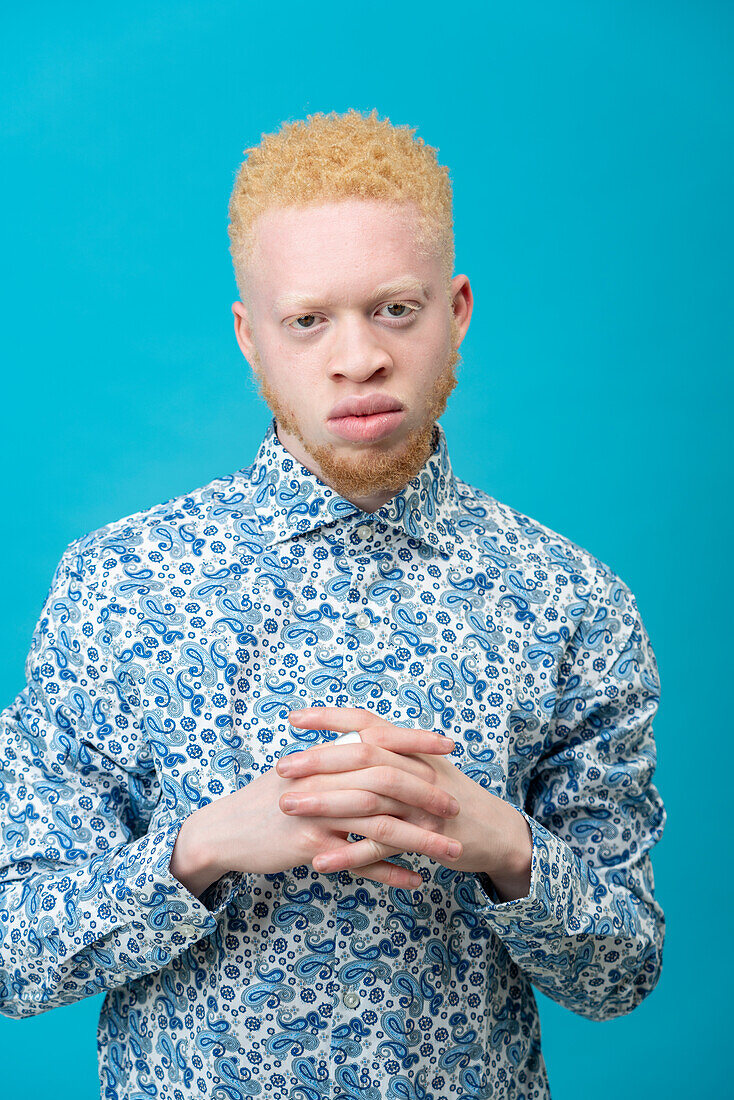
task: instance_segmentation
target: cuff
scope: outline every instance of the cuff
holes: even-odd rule
[[[528,895],[507,901],[500,901],[489,876],[477,874],[468,875],[460,888],[461,905],[464,910],[480,918],[498,935],[505,938],[516,936],[524,940],[541,937],[557,925],[559,934],[567,934],[562,927],[569,919],[569,905],[573,876],[578,875],[578,867],[572,852],[564,842],[552,834],[539,822],[514,803],[510,803],[528,822],[532,835],[531,879]]]
[[[162,946],[173,936],[175,943],[178,936],[195,940],[216,929],[216,919],[244,883],[245,875],[235,871],[227,872],[204,891],[201,900],[192,894],[170,871],[170,860],[183,820],[177,819],[155,832],[146,834],[125,846],[113,871],[107,875],[106,887],[112,902],[125,920],[142,926],[151,946]]]

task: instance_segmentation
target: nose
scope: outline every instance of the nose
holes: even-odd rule
[[[392,356],[368,321],[358,317],[344,320],[333,350],[330,365],[330,373],[333,378],[343,377],[357,382],[366,381],[381,370],[389,371],[393,364]]]

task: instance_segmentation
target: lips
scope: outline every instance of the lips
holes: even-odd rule
[[[343,439],[358,443],[374,443],[393,433],[400,425],[407,415],[403,409],[395,409],[390,411],[361,415],[344,416],[330,419],[328,423],[331,432]]]
[[[397,399],[385,394],[377,392],[359,397],[350,397],[344,398],[336,404],[329,415],[329,420],[358,416],[369,416],[379,413],[392,412],[403,408],[402,403]]]

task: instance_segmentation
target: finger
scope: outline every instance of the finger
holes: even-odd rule
[[[291,816],[315,816],[335,818],[354,813],[366,816],[379,814],[401,815],[412,808],[405,804],[391,798],[363,790],[341,790],[318,796],[294,796],[292,805],[287,803],[281,797],[280,810]]]
[[[413,728],[395,726],[371,712],[357,708],[340,707],[336,708],[316,707],[288,713],[290,724],[296,727],[317,730],[332,730],[338,733],[358,731],[363,740],[394,747],[394,751],[435,753],[452,752],[456,744],[453,739],[434,730],[417,730]],[[392,731],[392,736],[380,735],[379,730]]]
[[[363,708],[345,707],[319,707],[296,709],[289,712],[289,719],[296,718],[296,722],[290,723],[299,726],[306,725],[310,728],[317,729],[330,729],[340,732],[347,732],[357,729],[361,730],[377,724],[384,725],[384,719],[372,711]]]
[[[417,888],[423,885],[422,876],[409,868],[405,868],[400,865],[387,862],[388,857],[399,854],[399,849],[383,844],[373,842],[372,862],[364,863],[359,867],[359,877],[370,879],[395,887]],[[334,830],[334,836],[341,836],[345,841],[349,834],[349,830]],[[318,852],[312,865],[314,869],[320,871],[325,870],[320,866],[316,866],[320,857]],[[327,855],[338,849],[328,849]],[[356,841],[349,844],[350,849]],[[336,866],[334,870],[340,869]]]
[[[423,885],[422,876],[416,872],[402,866],[384,861],[380,861],[360,867],[358,877],[369,879],[395,887],[403,887],[415,890]]]
[[[339,788],[307,792],[287,791],[280,798],[280,807],[283,812],[309,813],[332,817],[348,816],[358,814],[392,813],[395,804],[401,813],[408,807],[422,809],[434,816],[447,818],[459,813],[459,803],[446,791],[406,771],[388,766],[376,766],[353,772],[342,772],[326,783],[338,781]]]
[[[280,757],[275,766],[278,774],[282,776],[294,777],[317,773],[332,773],[384,764],[399,768],[420,777],[434,774],[432,766],[427,762],[376,743],[362,742],[337,745],[324,744]],[[417,731],[404,731],[410,735]]]
[[[423,853],[440,862],[457,860],[463,852],[463,845],[458,841],[393,817],[380,815],[353,819],[339,819],[334,825],[366,838],[339,848],[334,848],[325,853],[319,853],[312,861],[315,870],[324,871],[353,867],[375,859],[375,855],[385,855],[381,850],[375,851],[374,843],[390,845],[400,852],[406,851]]]
[[[363,861],[360,869],[361,877],[374,877],[376,881],[380,881],[390,885],[418,886],[422,884],[422,879],[414,882],[411,877],[416,874],[409,869],[387,862],[388,858],[400,853],[399,849],[388,845],[372,842],[374,846],[370,863]],[[350,847],[356,842],[348,842],[349,829],[339,829],[336,822],[329,822],[332,833],[331,842],[333,846],[316,853],[316,860],[325,855],[328,856],[332,851],[341,850],[345,844],[339,844],[339,839]],[[312,861],[315,870],[317,866]],[[358,833],[358,837],[365,834]]]

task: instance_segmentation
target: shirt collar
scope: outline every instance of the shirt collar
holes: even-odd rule
[[[273,416],[268,426],[252,466],[242,471],[252,484],[256,514],[261,531],[271,546],[326,525],[350,527],[365,522],[384,522],[400,529],[409,537],[420,540],[446,557],[450,557],[454,550],[456,535],[454,516],[457,494],[456,480],[451,465],[445,433],[439,422],[434,423],[434,448],[419,472],[383,506],[373,513],[364,512],[356,505],[342,497],[294,458],[278,439]]]

